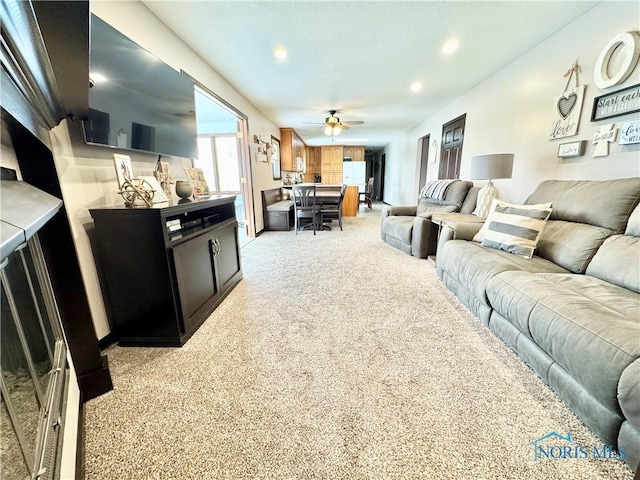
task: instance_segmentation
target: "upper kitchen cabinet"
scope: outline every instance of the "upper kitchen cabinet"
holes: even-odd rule
[[[354,161],[364,161],[364,156],[365,146],[345,146],[343,149],[343,156],[344,160],[349,161],[349,160]]]
[[[281,156],[281,170],[297,172],[303,170],[306,156],[305,148],[306,146],[301,137],[291,128],[280,128],[281,142],[280,150]]]
[[[321,169],[322,183],[325,184],[334,184],[332,185],[342,184],[343,178],[342,166],[344,155],[344,151],[343,146],[321,146]]]

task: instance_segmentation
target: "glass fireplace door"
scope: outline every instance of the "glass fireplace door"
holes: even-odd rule
[[[0,382],[2,402],[0,413],[1,424],[0,461],[3,479],[52,479],[56,477],[55,471],[61,438],[58,434],[63,421],[63,390],[66,379],[66,349],[58,313],[38,239],[36,234],[5,258],[0,267],[1,292],[0,331]]]

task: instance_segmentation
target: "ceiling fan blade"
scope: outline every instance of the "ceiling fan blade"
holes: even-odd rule
[[[341,123],[344,125],[359,125],[364,124],[364,121],[342,121]]]
[[[346,130],[350,128],[348,126],[343,123],[345,122],[341,122],[340,125],[340,127],[342,130]]]
[[[313,125],[326,125],[322,122],[301,122],[301,123]]]

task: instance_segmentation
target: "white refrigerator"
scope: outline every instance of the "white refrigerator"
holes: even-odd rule
[[[359,192],[366,192],[366,162],[362,161],[345,161],[343,164],[343,183],[347,185],[357,185]]]

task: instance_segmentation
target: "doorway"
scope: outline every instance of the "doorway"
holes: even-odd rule
[[[463,115],[444,125],[442,133],[440,165],[438,179],[458,179],[460,174],[461,155],[463,143],[466,114]]]
[[[430,150],[429,152],[430,142],[430,135],[426,135],[420,139],[422,143],[421,146],[421,156],[419,178],[418,190],[419,192],[426,183],[427,177],[427,173],[429,158]]]
[[[381,155],[380,164],[380,171],[379,175],[380,181],[379,200],[383,201],[384,203],[384,189],[385,173],[386,153],[382,153]]]
[[[218,195],[236,195],[235,205],[240,245],[243,246],[255,238],[255,225],[253,221],[253,205],[251,193],[250,168],[247,139],[247,120],[245,116],[202,87],[197,85],[195,89],[198,158],[193,160],[194,166],[203,170],[210,193]]]

